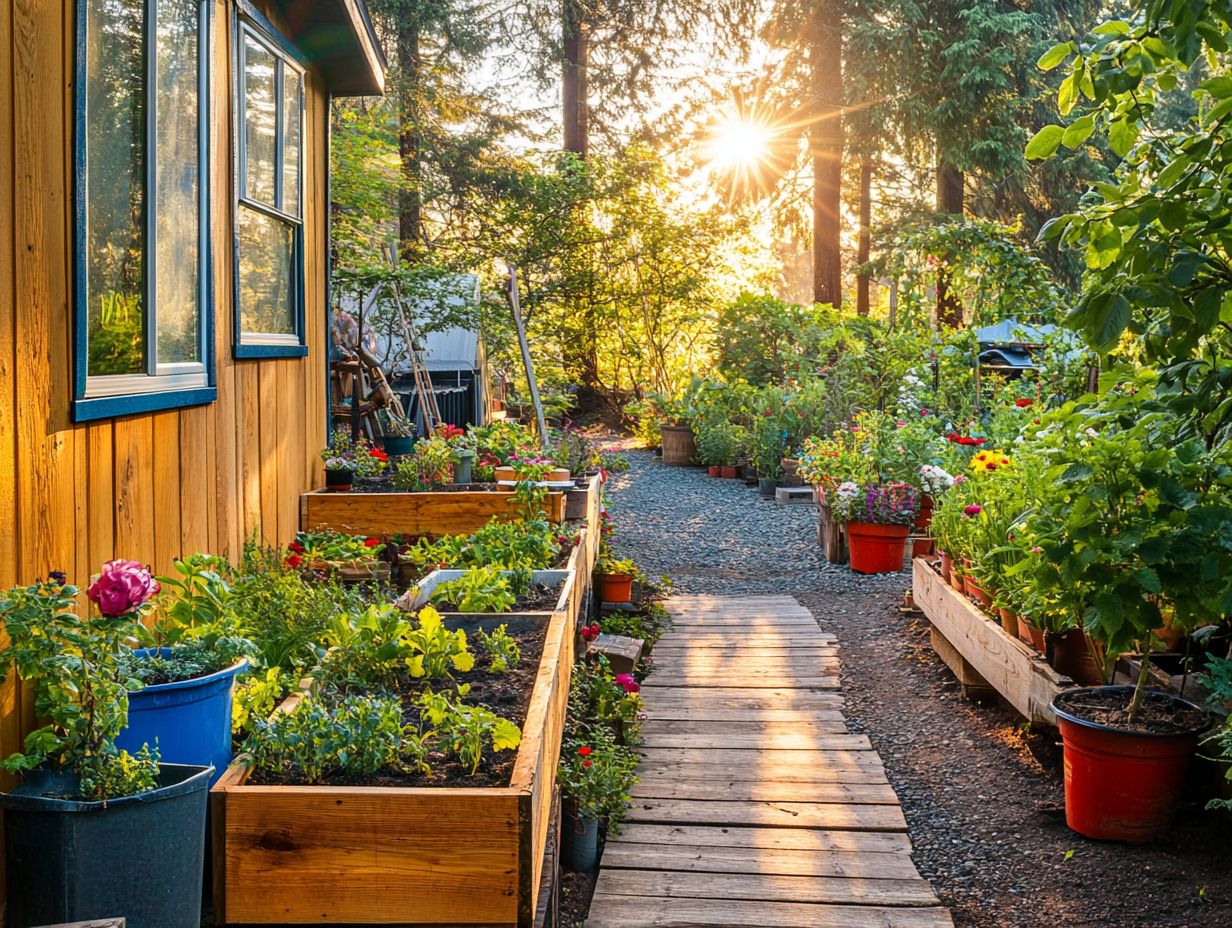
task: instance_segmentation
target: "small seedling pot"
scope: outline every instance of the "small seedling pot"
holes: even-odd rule
[[[333,492],[349,492],[352,488],[354,477],[354,472],[345,470],[326,470],[325,475],[326,485],[326,489]]]

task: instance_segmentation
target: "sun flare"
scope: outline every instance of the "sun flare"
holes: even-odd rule
[[[771,135],[769,127],[759,122],[737,116],[729,116],[716,126],[709,143],[709,163],[717,171],[746,170],[754,167],[765,158],[768,152]]]

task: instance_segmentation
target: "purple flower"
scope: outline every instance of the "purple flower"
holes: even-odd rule
[[[128,614],[139,608],[160,591],[160,586],[147,568],[133,561],[115,560],[104,563],[99,575],[87,589],[87,598],[96,604],[101,614],[110,617],[116,617]]]
[[[622,688],[626,693],[631,694],[640,692],[640,686],[631,674],[619,674],[614,677],[614,682]]]
[[[48,572],[48,580],[60,586],[63,586],[67,584],[67,576],[65,572],[60,570],[53,570]]]

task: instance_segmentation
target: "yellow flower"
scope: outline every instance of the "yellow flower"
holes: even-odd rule
[[[970,468],[977,473],[987,473],[995,471],[1010,464],[1010,459],[1002,450],[981,450],[971,458]]]

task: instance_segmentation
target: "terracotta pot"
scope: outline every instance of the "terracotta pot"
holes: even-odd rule
[[[952,561],[948,553],[941,551],[939,552],[940,560],[940,572],[943,580],[947,583],[951,583],[952,569]]]
[[[929,557],[933,552],[933,541],[929,538],[916,538],[912,540],[912,557]]]
[[[1063,739],[1066,818],[1069,828],[1089,838],[1144,843],[1152,840],[1168,828],[1174,816],[1189,763],[1202,730],[1161,734],[1140,733],[1114,728],[1083,718],[1069,703],[1083,691],[1070,690],[1057,696],[1052,703]],[[1101,691],[1121,693],[1128,704],[1133,686],[1099,687]],[[1192,703],[1160,693],[1162,697],[1199,711]]]
[[[721,474],[721,470],[720,466],[716,465],[710,465],[707,469],[708,476],[718,478]]]
[[[951,574],[949,582],[951,587],[958,592],[965,595],[965,589],[961,567],[957,564],[952,562],[951,570]]]
[[[725,479],[736,479],[739,475],[739,467],[736,465],[722,465],[720,468],[720,476]]]
[[[1065,633],[1048,637],[1051,653],[1050,665],[1059,672],[1069,677],[1081,685],[1098,685],[1103,682],[1101,670],[1093,656],[1089,637],[1083,629],[1071,629]]]
[[[1021,616],[1017,616],[1018,638],[1033,647],[1041,656],[1046,650],[1046,644],[1044,632],[1030,623]]]
[[[992,603],[992,598],[972,575],[966,574],[963,578],[964,589],[967,596],[974,600],[976,603],[985,608],[991,607]]]
[[[625,574],[609,574],[596,572],[594,576],[596,587],[596,595],[600,602],[613,603],[627,603],[631,601],[633,576]]]
[[[920,507],[915,520],[914,526],[917,530],[924,531],[928,529],[930,525],[934,507],[934,501],[929,495],[925,494],[920,497]]]
[[[1019,620],[1015,613],[1008,609],[999,607],[998,612],[1003,630],[1012,637],[1017,637],[1018,627]]]
[[[891,573],[902,570],[909,531],[909,525],[885,525],[857,522],[848,522],[847,527],[851,570],[866,574]]]
[[[567,468],[555,468],[546,475],[545,480],[551,482],[566,482],[572,479],[571,471]]]

